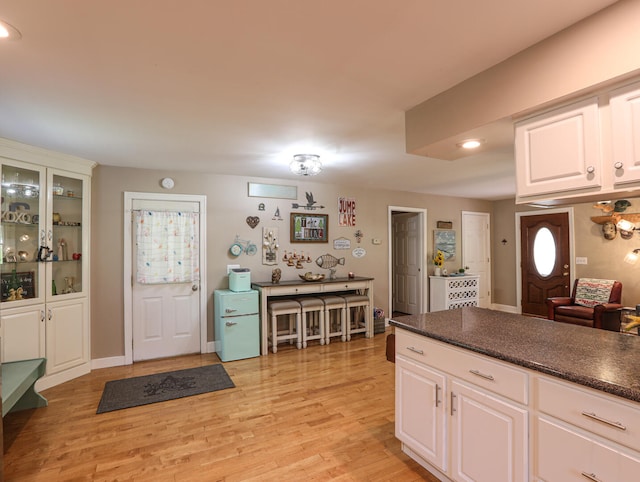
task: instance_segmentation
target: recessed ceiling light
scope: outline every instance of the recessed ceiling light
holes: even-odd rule
[[[12,25],[1,19],[0,20],[0,40],[17,40],[21,39],[21,33],[14,27]]]
[[[482,145],[484,141],[480,139],[468,139],[458,143],[458,147],[461,147],[465,149],[473,149],[477,148]]]

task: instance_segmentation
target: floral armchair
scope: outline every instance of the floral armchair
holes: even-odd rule
[[[568,323],[603,329],[603,314],[607,312],[613,312],[622,307],[621,300],[622,285],[619,281],[585,278],[575,279],[571,297],[557,297],[547,298],[548,319]]]

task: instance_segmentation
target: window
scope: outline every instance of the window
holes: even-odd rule
[[[543,227],[536,233],[534,241],[533,251],[534,265],[539,275],[545,277],[552,273],[556,259],[556,252],[555,241],[552,233],[547,227]]]

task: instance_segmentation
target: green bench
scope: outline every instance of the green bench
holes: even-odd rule
[[[2,373],[2,418],[11,411],[16,411],[47,406],[48,402],[45,398],[35,391],[34,386],[37,380],[45,374],[46,359],[42,358],[37,359],[25,360],[2,363],[1,367]]]

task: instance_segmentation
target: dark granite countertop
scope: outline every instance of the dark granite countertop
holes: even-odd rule
[[[391,325],[456,346],[599,390],[640,403],[640,336],[584,327],[486,309],[472,307],[415,315],[399,316],[390,320]]]

